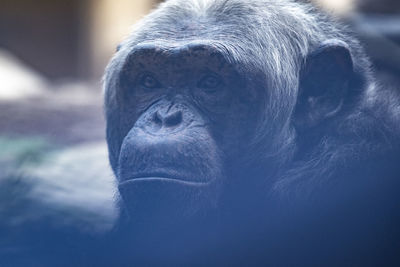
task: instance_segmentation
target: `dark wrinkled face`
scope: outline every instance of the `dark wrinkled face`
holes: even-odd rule
[[[137,215],[136,219],[144,221],[162,217],[162,221],[177,217],[189,216],[212,209],[217,205],[221,186],[226,180],[226,162],[230,162],[246,147],[246,143],[241,141],[250,133],[252,121],[251,117],[255,109],[249,102],[254,98],[249,90],[245,90],[245,82],[232,65],[227,62],[219,51],[209,45],[192,44],[167,48],[151,44],[140,44],[134,47],[126,59],[120,75],[117,96],[118,107],[120,111],[119,126],[123,138],[117,165],[117,176],[121,195],[126,207],[132,214]]]

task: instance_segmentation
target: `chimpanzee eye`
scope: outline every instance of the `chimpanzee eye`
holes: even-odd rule
[[[159,88],[161,86],[158,80],[151,75],[149,74],[144,74],[140,79],[140,85],[141,85],[146,88],[150,89]]]
[[[208,74],[199,81],[197,86],[202,89],[203,89],[204,92],[208,93],[212,93],[216,92],[218,88],[222,85],[222,80],[217,75],[209,74]]]

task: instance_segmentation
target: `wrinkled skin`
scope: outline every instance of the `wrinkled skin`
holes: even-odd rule
[[[193,42],[173,47],[161,47],[149,44],[140,44],[130,53],[122,69],[120,80],[121,87],[116,96],[121,104],[120,130],[124,133],[116,170],[121,195],[125,203],[133,203],[125,207],[133,213],[143,214],[137,218],[142,219],[146,216],[155,220],[161,220],[163,224],[170,219],[190,216],[216,208],[220,198],[221,187],[226,183],[225,176],[230,172],[225,172],[226,164],[234,162],[246,146],[234,141],[249,139],[257,120],[257,109],[259,105],[250,91],[243,90],[245,86],[244,80],[224,58],[222,53],[212,46]],[[162,218],[157,218],[157,210]]]

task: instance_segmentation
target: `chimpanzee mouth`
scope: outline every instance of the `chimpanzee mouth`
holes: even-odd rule
[[[137,183],[142,182],[151,182],[149,181],[155,182],[159,181],[160,182],[166,182],[179,183],[189,185],[196,185],[196,186],[209,184],[211,182],[210,180],[200,179],[191,174],[178,172],[176,171],[169,172],[147,172],[135,173],[128,178],[123,180],[120,184],[121,185],[128,183],[137,182]]]

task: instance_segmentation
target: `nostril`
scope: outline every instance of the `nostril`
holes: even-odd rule
[[[162,125],[162,118],[158,111],[157,111],[153,114],[153,118],[152,119],[154,123],[160,126]]]
[[[165,118],[164,122],[166,127],[171,127],[176,126],[182,123],[183,116],[181,111],[175,111],[174,113],[170,114]]]

